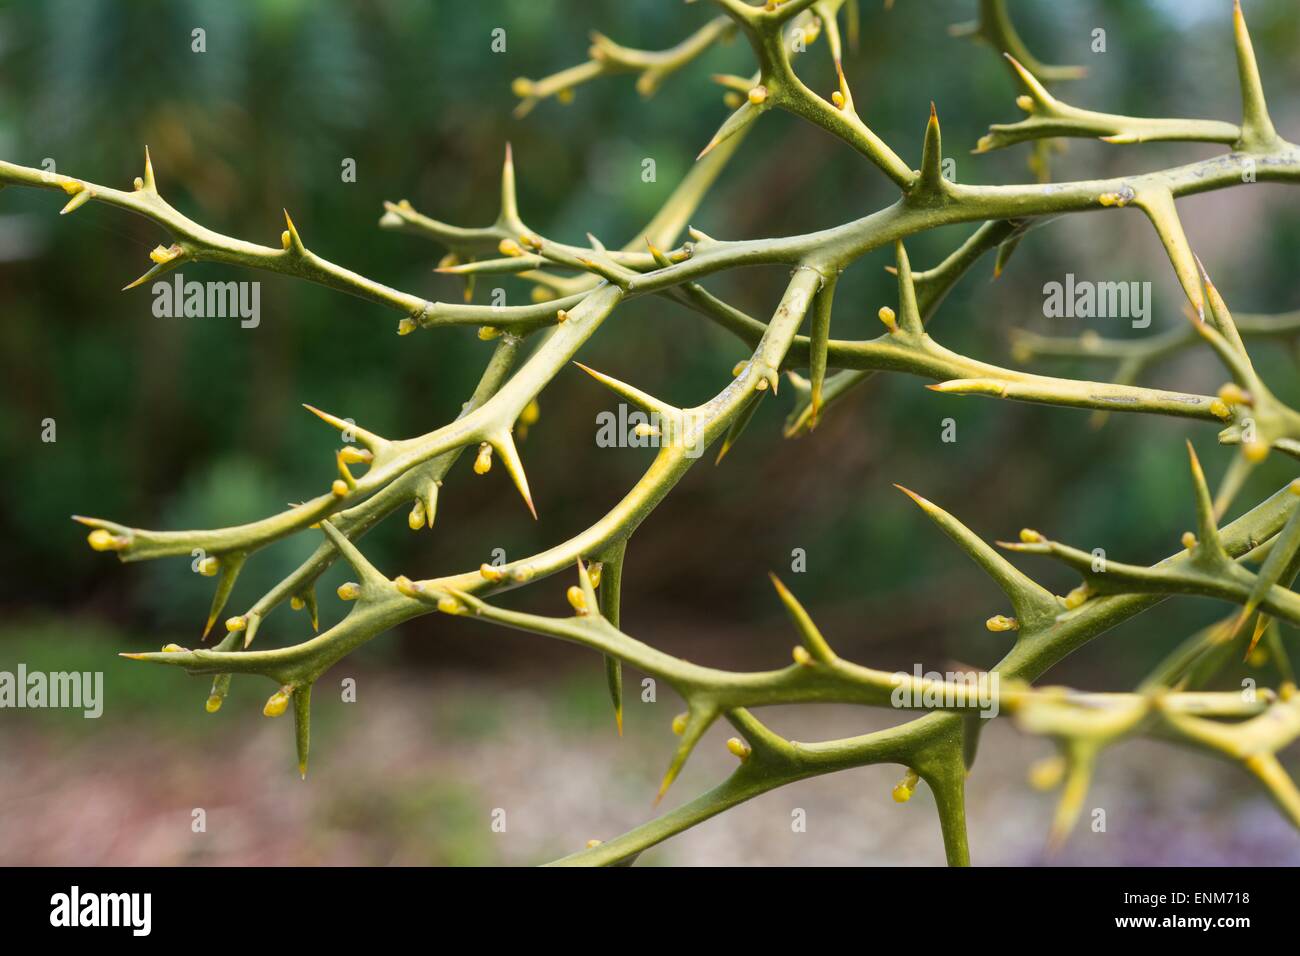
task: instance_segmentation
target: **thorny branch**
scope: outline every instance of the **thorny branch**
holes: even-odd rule
[[[274,717],[294,707],[301,772],[306,773],[311,685],[340,658],[398,624],[437,609],[580,644],[603,653],[620,732],[622,663],[670,683],[688,705],[672,727],[681,738],[659,792],[663,795],[706,730],[721,717],[735,728],[736,771],[718,787],[616,839],[592,845],[562,863],[626,864],[647,848],[746,799],[803,778],[865,764],[898,763],[907,771],[894,796],[905,801],[922,779],[934,792],[949,863],[968,864],[963,792],[981,724],[962,688],[866,668],[839,658],[792,594],[773,580],[801,638],[785,668],[751,674],[704,668],[665,654],[620,630],[618,594],[628,540],[708,445],[734,445],[759,402],[788,374],[797,398],[786,434],[810,430],[831,405],[876,371],[896,371],[931,379],[935,390],[1089,409],[1177,416],[1219,424],[1219,441],[1242,446],[1242,460],[1214,502],[1192,453],[1196,531],[1185,534],[1182,551],[1149,568],[1106,561],[1026,529],[1010,550],[1055,557],[1080,571],[1085,583],[1062,598],[1045,590],[939,506],[906,492],[1004,590],[1011,613],[990,617],[989,630],[1014,632],[1014,644],[988,672],[1001,678],[998,704],[1021,728],[1057,742],[1064,789],[1050,841],[1059,845],[1077,816],[1099,751],[1138,733],[1173,740],[1237,761],[1260,780],[1290,820],[1300,827],[1300,795],[1275,755],[1300,733],[1300,700],[1290,682],[1252,697],[1200,689],[1233,653],[1246,653],[1281,620],[1300,625],[1300,596],[1290,589],[1300,566],[1300,483],[1282,489],[1221,529],[1217,524],[1250,464],[1277,450],[1300,458],[1300,415],[1273,396],[1252,367],[1242,336],[1292,334],[1296,317],[1234,320],[1182,233],[1176,199],[1249,181],[1300,182],[1300,149],[1279,137],[1270,120],[1254,55],[1239,5],[1232,16],[1243,103],[1241,122],[1123,117],[1069,106],[1043,85],[1079,76],[1078,68],[1043,66],[1023,47],[1001,0],[983,0],[973,32],[1003,54],[1024,91],[1017,102],[1028,118],[991,128],[975,152],[1054,137],[1093,136],[1115,144],[1175,139],[1222,144],[1229,152],[1183,166],[1103,180],[975,187],[945,179],[938,113],[931,108],[916,169],[872,130],[857,109],[843,69],[839,14],[856,30],[856,6],[843,0],[713,0],[722,12],[669,51],[640,52],[595,33],[588,62],[540,80],[516,80],[521,115],[551,96],[565,101],[579,84],[607,74],[636,72],[643,95],[721,40],[742,35],[757,61],[753,77],[721,76],[732,111],[660,213],[622,248],[558,242],[526,226],[518,210],[513,159],[506,149],[499,216],[486,227],[456,227],[422,215],[407,202],[388,203],[380,225],[428,237],[448,249],[439,271],[467,277],[466,303],[436,303],[369,279],[310,251],[289,217],[277,247],[225,236],[190,219],[161,197],[150,158],[130,191],[0,161],[0,183],[62,191],[66,214],[94,200],[145,216],[171,236],[130,290],[188,261],[208,260],[306,279],[396,310],[399,334],[469,323],[497,342],[477,387],[455,420],[414,438],[390,439],[317,409],[309,409],[345,435],[329,491],[258,522],[214,530],[152,531],[87,517],[91,546],[129,561],[206,552],[200,571],[219,578],[204,634],[219,620],[240,570],[257,551],[288,535],[319,527],[321,544],[297,570],[226,625],[227,635],[214,647],[126,655],[214,676],[207,709],[219,710],[232,674],[260,674],[278,684],[264,711]],[[433,527],[442,482],[462,452],[472,450],[478,475],[500,462],[534,517],[533,497],[512,432],[536,416],[536,399],[623,301],[651,294],[687,307],[735,335],[752,353],[723,388],[703,405],[683,409],[603,373],[579,366],[621,399],[658,416],[661,450],[643,476],[609,512],[570,539],[510,564],[421,580],[378,572],[354,543],[387,515],[408,505],[411,529]],[[1020,337],[1014,357],[1078,354],[1120,362],[1112,382],[1077,381],[1000,367],[945,349],[927,325],[950,290],[984,253],[996,252],[998,270],[1032,226],[1065,213],[1140,209],[1160,237],[1189,302],[1188,329],[1134,343]],[[777,107],[831,132],[877,167],[900,191],[894,204],[832,229],[781,238],[719,240],[687,225],[755,119]],[[1241,607],[1231,618],[1190,638],[1136,692],[1087,694],[1030,684],[1076,648],[1175,594],[1204,594]],[[786,741],[758,721],[751,709],[778,703],[838,701],[892,707],[901,688],[921,717],[856,738],[815,743]],[[899,302],[879,309],[882,333],[862,341],[829,337],[838,275],[869,252],[887,245],[895,250]],[[266,617],[284,601],[316,618],[315,580],[341,556],[356,574],[337,594],[353,605],[343,621],[303,643],[275,649],[248,649]],[[1144,365],[1202,339],[1218,354],[1230,380],[1212,396],[1145,388],[1133,384]],[[786,267],[791,275],[781,300],[767,321],[748,316],[700,285],[721,272],[757,265]],[[576,566],[579,582],[567,590],[574,616],[553,618],[502,610],[484,598]],[[937,266],[913,272],[903,240],[957,222],[979,224],[970,237]],[[471,281],[480,274],[516,274],[535,285],[531,305],[474,305]],[[825,35],[838,86],[824,97],[799,78],[792,51]]]

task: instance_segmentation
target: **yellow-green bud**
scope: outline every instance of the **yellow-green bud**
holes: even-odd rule
[[[914,771],[909,768],[903,778],[895,787],[892,792],[893,799],[899,803],[904,803],[910,800],[919,781],[919,775]]]
[[[1067,609],[1072,610],[1079,607],[1084,604],[1090,595],[1089,587],[1085,582],[1069,592],[1063,600],[1063,604]]]
[[[727,740],[726,745],[728,750],[743,762],[748,759],[752,751],[750,745],[745,741],[736,737],[732,737]]]
[[[338,456],[340,461],[346,464],[370,464],[373,460],[373,453],[367,449],[351,446],[347,446],[339,451]]]
[[[578,615],[586,615],[589,611],[585,594],[582,588],[576,585],[567,588],[566,595],[568,601]]]
[[[1036,761],[1029,769],[1028,780],[1033,788],[1042,791],[1052,790],[1060,784],[1064,776],[1066,768],[1064,759],[1059,756],[1053,756]]]
[[[92,530],[88,535],[87,540],[91,548],[96,551],[119,551],[127,546],[127,539],[116,537],[104,528]]]
[[[286,710],[288,706],[292,689],[287,687],[283,687],[267,700],[263,710],[264,715],[268,717],[277,717],[282,715]]]
[[[361,596],[362,590],[360,584],[353,582],[346,582],[338,587],[336,592],[339,598],[344,601],[352,601],[357,599]]]
[[[466,613],[466,608],[462,603],[453,597],[449,596],[444,596],[437,601],[437,608],[439,612],[451,615],[460,615]]]

